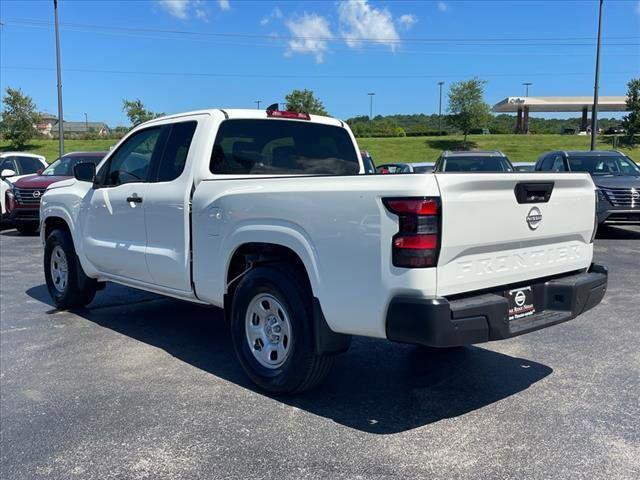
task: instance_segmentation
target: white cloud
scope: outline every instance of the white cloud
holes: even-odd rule
[[[229,0],[218,0],[218,4],[220,9],[224,11],[227,11],[231,9]]]
[[[283,16],[282,11],[277,7],[275,7],[271,12],[269,15],[263,17],[260,22],[261,25],[265,25],[269,24],[272,20],[281,19]]]
[[[369,5],[367,0],[347,0],[339,5],[338,10],[339,18],[342,30],[342,35],[349,47],[358,47],[365,40],[389,46],[392,52],[397,48],[400,39],[395,27],[392,14],[387,9],[377,9]]]
[[[190,2],[190,0],[158,0],[159,5],[171,15],[177,18],[184,19],[188,18],[188,14],[187,10]]]
[[[437,7],[439,11],[444,12],[448,10],[448,6],[444,1],[440,1],[437,3]]]
[[[303,16],[296,19],[287,20],[286,25],[294,38],[288,40],[288,48],[284,55],[289,56],[297,53],[302,54],[313,54],[317,63],[322,63],[324,60],[324,56],[328,51],[328,45],[327,40],[333,38],[327,19],[316,14],[304,14]]]
[[[182,20],[190,18],[192,14],[197,18],[203,21],[208,21],[208,17],[205,2],[201,0],[158,0],[158,4],[168,13],[173,16]]]
[[[398,18],[397,22],[407,28],[409,28],[414,25],[417,21],[417,19],[414,15],[410,14],[403,14]]]

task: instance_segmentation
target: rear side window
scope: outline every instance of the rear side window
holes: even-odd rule
[[[346,130],[339,127],[307,122],[269,119],[263,120],[225,120],[220,126],[213,149],[210,166],[211,172],[215,174],[258,174],[262,175],[277,174],[351,175],[358,173],[360,168],[356,150]]]
[[[170,181],[175,179],[181,175],[184,169],[191,142],[197,125],[197,121],[190,121],[172,124],[168,139],[158,168],[157,179],[158,182]]]

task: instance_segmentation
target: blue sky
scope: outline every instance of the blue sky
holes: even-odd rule
[[[85,112],[92,121],[105,121],[113,126],[128,123],[122,111],[122,98],[140,98],[151,110],[169,113],[209,107],[255,107],[254,100],[263,100],[263,105],[283,100],[286,93],[295,88],[314,89],[332,115],[344,118],[369,113],[368,92],[375,92],[374,114],[409,113],[435,113],[438,105],[438,80],[445,80],[445,91],[450,82],[477,76],[487,81],[486,100],[490,105],[507,96],[523,94],[522,82],[534,82],[529,95],[592,95],[597,19],[597,1],[380,1],[249,1],[231,0],[99,1],[59,0],[65,119],[82,121]],[[40,109],[56,113],[57,109],[52,1],[0,1],[0,87],[15,86],[32,96]],[[640,75],[640,1],[605,1],[600,95],[624,95],[629,78]]]

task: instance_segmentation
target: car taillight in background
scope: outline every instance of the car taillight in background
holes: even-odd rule
[[[436,266],[440,247],[440,199],[424,197],[407,197],[405,198],[382,198],[383,203],[390,212],[398,216],[399,224],[399,232],[394,235],[392,243],[392,260],[394,266],[406,268],[422,268]]]

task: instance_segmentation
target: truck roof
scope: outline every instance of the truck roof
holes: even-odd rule
[[[281,120],[281,118],[268,117],[266,110],[251,109],[217,108],[212,108],[178,113],[164,116],[144,122],[145,125],[170,119],[194,115],[214,115],[222,113],[227,119],[266,119]],[[345,123],[335,118],[311,114],[310,120],[284,119],[287,120],[318,123],[340,127],[344,127]]]

